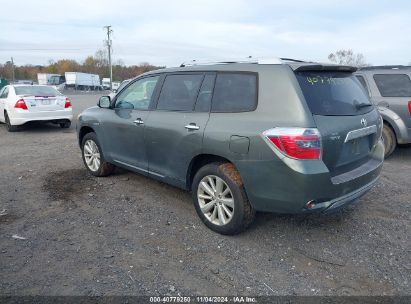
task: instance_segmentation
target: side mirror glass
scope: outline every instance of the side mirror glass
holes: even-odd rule
[[[109,108],[110,106],[111,100],[110,96],[101,96],[98,102],[98,106],[101,108]]]

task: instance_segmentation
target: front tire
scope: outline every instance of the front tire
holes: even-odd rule
[[[81,147],[82,151],[82,156],[85,166],[92,175],[99,177],[107,176],[111,174],[114,170],[115,166],[105,161],[100,144],[99,143],[96,134],[92,132],[85,135],[82,141]]]
[[[9,133],[10,132],[14,132],[18,131],[19,127],[11,124],[9,117],[6,111],[4,114],[5,117],[5,121],[6,127]]]
[[[383,140],[384,142],[385,152],[384,157],[387,158],[393,153],[397,145],[396,138],[395,134],[391,127],[385,123],[384,122],[382,133]]]
[[[247,228],[254,218],[255,212],[248,200],[241,177],[234,165],[230,163],[211,163],[199,169],[194,178],[192,186],[192,194],[195,207],[197,213],[205,225],[212,230],[221,234],[230,235],[238,234]]]

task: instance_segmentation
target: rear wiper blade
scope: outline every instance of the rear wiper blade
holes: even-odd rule
[[[359,109],[371,106],[373,105],[370,103],[359,103],[355,105],[357,109]]]

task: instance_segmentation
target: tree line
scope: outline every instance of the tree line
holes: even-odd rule
[[[109,66],[106,51],[100,50],[93,55],[86,57],[84,61],[80,62],[70,59],[64,59],[56,61],[50,60],[47,65],[31,65],[13,66],[10,61],[0,65],[0,78],[4,78],[9,80],[13,80],[13,69],[14,71],[14,78],[17,80],[28,80],[37,81],[37,73],[50,73],[64,75],[65,72],[80,72],[98,74],[100,78],[109,77]],[[164,67],[159,66],[155,66],[145,62],[136,65],[126,66],[120,59],[112,64],[113,74],[113,81],[120,81],[131,78],[143,73]]]

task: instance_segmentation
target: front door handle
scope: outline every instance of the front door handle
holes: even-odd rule
[[[184,127],[188,130],[198,130],[201,128],[194,123],[191,123],[187,125]]]
[[[144,123],[144,122],[141,118],[137,118],[133,123],[136,125],[143,125]]]

